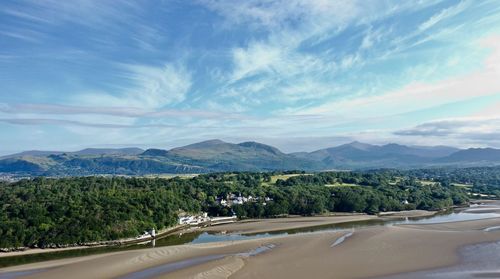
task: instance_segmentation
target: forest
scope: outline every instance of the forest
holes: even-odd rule
[[[177,223],[179,212],[193,213],[208,212],[210,216],[225,216],[235,213],[240,218],[268,218],[287,215],[312,215],[330,212],[362,212],[373,215],[379,212],[417,209],[437,210],[468,203],[471,192],[499,194],[500,172],[498,168],[473,168],[456,170],[435,169],[406,171],[386,170],[355,172],[327,172],[308,174],[302,172],[236,173],[216,173],[200,175],[191,178],[181,177],[168,178],[106,177],[38,178],[21,180],[17,182],[0,182],[0,247],[42,247],[79,244],[117,239],[136,236],[148,228],[162,229],[173,226]],[[253,202],[234,205],[230,208],[219,204],[217,199],[232,194],[246,196],[261,197]]]

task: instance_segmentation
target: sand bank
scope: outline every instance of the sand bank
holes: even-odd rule
[[[308,227],[323,226],[348,222],[374,220],[379,218],[373,215],[351,215],[349,216],[326,216],[304,217],[274,218],[276,219],[252,219],[230,224],[221,225],[203,228],[203,231],[216,232],[231,232],[247,234],[253,234],[267,232],[279,231],[297,229]]]

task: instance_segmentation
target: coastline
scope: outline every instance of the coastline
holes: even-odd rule
[[[492,218],[435,223],[422,223],[363,226],[337,230],[309,232],[305,233],[270,235],[263,238],[194,244],[187,244],[119,251],[73,258],[68,258],[8,267],[0,269],[0,276],[30,278],[66,278],[69,273],[76,279],[94,277],[120,277],[135,276],[141,278],[302,278],[314,273],[316,278],[331,278],[335,273],[335,278],[372,278],[381,277],[402,278],[406,275],[418,274],[455,266],[463,260],[459,251],[471,245],[495,243],[500,240],[500,230],[486,230],[499,225],[500,217]],[[293,230],[298,227],[311,228],[315,225],[346,223],[350,221],[354,223],[375,220],[388,220],[429,216],[437,212],[414,211],[378,216],[368,215],[299,217],[247,220],[234,223],[199,229],[201,231],[250,233],[267,228],[266,232],[273,231]],[[264,251],[257,253],[251,251]]]
[[[290,230],[307,228],[311,228],[336,224],[363,221],[375,220],[379,219],[377,216],[361,214],[354,214],[356,215],[328,216],[294,217],[259,219],[249,219],[229,224],[225,224],[201,228],[200,230],[204,232],[223,233],[256,234],[276,232]]]
[[[67,247],[58,247],[54,248],[50,247],[44,248],[27,248],[23,247],[19,248],[15,248],[11,251],[0,251],[0,258],[9,257],[28,255],[41,254],[46,253],[68,251],[74,250],[95,248],[108,247],[113,247],[121,245],[127,245],[140,243],[146,241],[150,241],[154,238],[141,239],[133,238],[125,238],[123,239],[113,240],[88,243],[72,245]],[[168,228],[158,231],[156,238],[160,238],[182,230],[186,228],[185,224],[172,227]]]
[[[321,215],[305,217],[301,216],[293,216],[278,218],[250,219],[239,220],[237,222],[225,224],[219,224],[203,227],[191,227],[184,225],[172,227],[159,231],[155,239],[157,239],[180,232],[188,232],[198,231],[216,233],[229,233],[256,234],[306,228],[311,228],[342,223],[357,222],[375,220],[385,221],[388,218],[410,218],[427,217],[435,215],[437,211],[413,210],[408,211],[392,212],[386,212],[376,215],[370,215],[359,213],[333,213],[326,215]],[[45,248],[22,248],[11,251],[4,251],[0,252],[0,258],[28,255],[57,252],[104,247],[113,247],[119,245],[128,245],[152,240],[150,239],[143,239],[127,238],[123,239],[97,242],[67,247]]]
[[[0,272],[19,272],[33,270],[39,271],[25,278],[65,278],[69,273],[75,278],[104,277],[119,277],[136,272],[149,272],[150,269],[202,257],[223,255],[219,258],[172,271],[166,274],[160,274],[158,278],[236,278],[302,278],[315,272],[315,278],[331,278],[332,274],[337,278],[361,278],[386,276],[439,268],[456,264],[461,261],[457,252],[460,248],[469,245],[500,240],[500,232],[485,233],[482,229],[500,223],[500,218],[480,220],[449,223],[445,226],[455,227],[455,231],[443,230],[444,224],[378,226],[368,227],[351,231],[347,230],[288,235],[237,241],[179,245],[119,252],[16,266],[0,269]],[[275,248],[255,256],[247,256],[243,254],[267,245]]]

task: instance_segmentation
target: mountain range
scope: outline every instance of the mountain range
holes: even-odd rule
[[[168,150],[160,149],[144,149],[136,148],[104,149],[92,148],[74,152],[50,151],[27,151],[6,156],[0,158],[0,173],[33,176],[39,175],[50,176],[68,176],[106,174],[117,175],[137,175],[171,173],[202,173],[226,171],[258,171],[291,170],[320,171],[336,169],[410,168],[444,166],[476,166],[500,164],[500,149],[480,148],[461,149],[445,146],[409,146],[397,144],[376,145],[354,142],[311,152],[284,153],[274,147],[256,142],[229,143],[219,140],[210,140]]]

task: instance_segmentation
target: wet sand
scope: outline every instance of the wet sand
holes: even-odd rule
[[[301,278],[309,277],[320,278],[366,278],[433,269],[457,264],[460,260],[458,250],[465,245],[496,241],[500,241],[500,231],[485,232],[485,228],[500,225],[500,218],[480,220],[437,224],[382,226],[369,227],[350,231],[321,232],[220,243],[194,244],[144,249],[38,263],[1,269],[0,272],[39,270],[32,274],[27,274],[21,278],[67,278],[69,274],[73,278],[121,278],[136,272],[136,278]],[[273,248],[256,255],[248,255],[250,251],[269,245]],[[175,269],[176,263],[188,263],[179,269]],[[163,268],[169,273],[154,273]],[[196,265],[190,265],[190,261],[200,260]],[[204,257],[212,257],[210,261],[203,261]]]
[[[83,249],[101,247],[103,247],[103,245],[99,245],[101,246],[77,246],[73,247],[57,248],[47,248],[43,249],[39,248],[31,248],[21,251],[0,252],[0,258],[2,257],[17,256],[35,254],[46,253],[64,251]]]
[[[373,227],[357,230],[338,245],[333,245],[339,236],[326,233],[321,233],[311,237],[287,238],[273,251],[245,261],[243,266],[239,268],[230,278],[305,278],[309,277],[320,278],[368,278],[430,269],[457,264],[460,259],[456,251],[465,245],[500,240],[500,233],[487,233],[481,230],[495,222],[500,223],[500,219],[476,221],[472,225],[467,222],[457,222],[453,224],[455,231],[445,231],[426,225]],[[169,274],[169,278],[187,278],[198,275],[206,270],[215,270],[221,262],[214,262]],[[475,230],[470,229],[475,226]]]
[[[297,229],[324,226],[349,222],[376,220],[385,220],[389,218],[420,217],[432,216],[436,213],[435,211],[415,210],[410,211],[392,212],[387,212],[378,216],[373,215],[341,213],[337,215],[306,217],[297,216],[295,217],[264,219],[250,219],[227,224],[216,225],[199,229],[193,228],[186,229],[182,232],[192,232],[198,230],[209,232],[223,232],[232,233],[253,234]],[[0,258],[4,257],[56,252],[101,247],[106,247],[106,245],[92,245],[90,246],[80,246],[61,248],[47,248],[43,249],[37,248],[27,249],[22,251],[0,252]]]
[[[221,232],[249,234],[253,234],[296,229],[308,227],[322,226],[347,222],[373,220],[378,219],[378,216],[370,215],[358,214],[360,215],[338,216],[328,216],[306,217],[272,218],[274,219],[252,219],[229,224],[220,225],[203,228],[203,231],[212,232]]]
[[[409,210],[405,211],[398,211],[382,212],[378,214],[379,216],[384,217],[408,217],[412,218],[421,217],[427,217],[432,216],[438,213],[438,211],[417,210]]]
[[[386,212],[378,215],[354,214],[348,214],[324,216],[275,218],[269,219],[251,219],[228,224],[214,226],[203,228],[202,231],[213,232],[239,233],[244,234],[256,234],[260,233],[280,231],[297,229],[324,226],[343,223],[351,222],[376,220],[399,219],[407,217],[412,218],[433,216],[437,213],[436,211],[416,210],[408,210],[410,211],[390,212]]]

